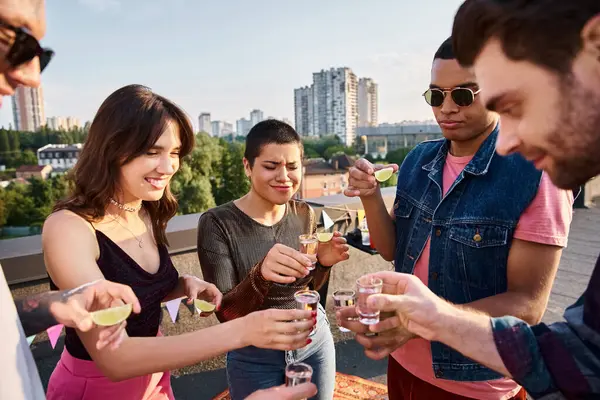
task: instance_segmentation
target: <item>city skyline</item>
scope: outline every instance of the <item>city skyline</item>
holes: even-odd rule
[[[48,32],[41,44],[56,50],[56,56],[43,75],[46,115],[69,115],[84,121],[90,121],[103,100],[118,87],[133,83],[144,84],[182,106],[198,129],[198,115],[205,110],[220,120],[235,122],[255,107],[281,119],[294,120],[293,89],[307,84],[306,77],[316,70],[349,66],[358,77],[371,77],[379,86],[379,122],[431,119],[431,110],[423,101],[421,95],[428,85],[432,57],[439,44],[449,35],[453,16],[461,0],[411,2],[383,0],[367,5],[363,2],[334,0],[326,3],[310,0],[283,7],[273,0],[258,0],[252,3],[198,3],[187,0],[175,0],[167,4],[158,0],[67,0],[47,3]],[[0,110],[0,125],[6,126],[13,121],[11,104],[8,100]],[[228,15],[226,29],[218,18],[202,18],[199,25],[198,15]]]

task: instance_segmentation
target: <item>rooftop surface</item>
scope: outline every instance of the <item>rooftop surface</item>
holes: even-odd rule
[[[561,320],[564,309],[575,301],[585,289],[600,249],[600,208],[576,209],[571,229],[568,248],[564,250],[559,269],[545,316],[543,321],[550,322]],[[223,356],[193,366],[174,371],[172,383],[177,399],[211,399],[226,388],[225,361]],[[376,362],[364,357],[362,348],[353,339],[351,334],[341,334],[335,324],[335,318],[332,314],[332,305],[330,300],[327,308],[336,344],[336,358],[338,371],[385,383],[387,360]],[[356,278],[366,273],[383,270],[392,270],[392,265],[377,255],[372,256],[352,248],[350,259],[334,267],[329,286],[329,294],[338,289],[353,287]],[[63,349],[63,338],[60,339],[56,348],[52,350],[45,334],[37,336],[31,347],[43,381],[45,385]],[[163,314],[162,332],[167,335],[174,335],[199,329],[218,323],[214,316],[201,320],[182,304],[177,322],[173,324],[167,313]],[[195,252],[173,256],[175,267],[182,273],[191,273],[201,276],[201,271]],[[13,294],[19,296],[49,290],[47,281],[38,281],[33,283],[12,286]]]

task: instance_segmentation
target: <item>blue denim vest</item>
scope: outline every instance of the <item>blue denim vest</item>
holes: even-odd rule
[[[507,291],[507,261],[514,231],[521,215],[536,195],[542,175],[530,162],[518,155],[502,157],[495,153],[498,126],[481,146],[471,161],[460,174],[446,195],[442,198],[442,173],[450,142],[444,139],[419,144],[407,157],[400,168],[395,204],[396,242],[395,271],[406,273],[412,273],[429,237],[431,237],[428,285],[433,292],[455,304],[464,304]],[[438,378],[460,381],[485,381],[501,378],[499,374],[478,364],[439,342],[433,342],[431,346],[434,372]]]

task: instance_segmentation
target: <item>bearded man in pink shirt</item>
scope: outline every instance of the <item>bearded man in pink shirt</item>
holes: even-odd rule
[[[517,154],[501,158],[495,151],[500,126],[497,114],[486,109],[479,97],[480,90],[473,72],[461,67],[453,54],[452,41],[448,38],[434,55],[430,88],[423,94],[444,134],[444,139],[424,142],[411,151],[399,170],[396,199],[392,211],[387,211],[374,176],[376,170],[389,166],[374,165],[364,159],[359,160],[350,171],[349,186],[344,194],[351,197],[360,197],[371,229],[371,240],[384,259],[395,262],[395,271],[414,274],[436,294],[454,304],[492,316],[514,315],[533,325],[540,321],[545,310],[562,251],[566,244],[572,214],[573,192],[559,189],[533,164]],[[388,386],[390,399],[526,399],[526,393],[518,384],[479,364],[439,342],[429,342],[406,331],[404,335],[398,335],[398,329],[382,332],[377,337],[365,336],[369,327],[345,319],[341,324],[357,333],[357,340],[370,352],[376,352],[378,347],[390,348],[390,341],[398,349],[389,357]]]

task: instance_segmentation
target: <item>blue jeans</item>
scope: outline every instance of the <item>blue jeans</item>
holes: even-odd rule
[[[313,369],[312,382],[318,387],[318,394],[312,400],[332,400],[335,383],[335,349],[329,323],[322,307],[319,305],[316,333],[311,337],[312,343],[301,349],[287,352],[276,350],[261,349],[251,346],[227,353],[227,376],[230,393],[232,400],[243,400],[255,391],[285,384],[285,368],[288,363],[295,362],[303,362],[309,364]]]

